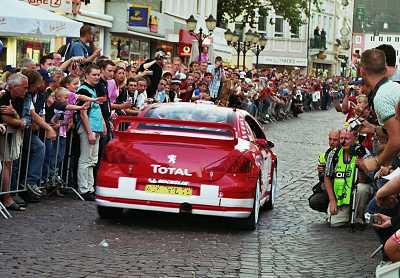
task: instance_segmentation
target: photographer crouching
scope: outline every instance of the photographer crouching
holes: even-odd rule
[[[352,212],[355,217],[355,224],[360,227],[364,227],[364,212],[370,199],[371,191],[371,186],[368,182],[369,178],[358,169],[357,164],[357,160],[364,157],[367,153],[366,149],[359,144],[356,144],[356,137],[353,131],[346,130],[341,130],[340,135],[341,146],[337,151],[329,153],[327,161],[324,182],[329,199],[328,212],[331,226],[336,227],[343,226],[349,223]],[[353,202],[355,202],[355,211],[351,209]],[[355,200],[352,197],[355,189]]]
[[[328,209],[329,200],[324,183],[324,180],[326,168],[326,161],[328,157],[331,152],[336,152],[340,147],[340,130],[331,130],[328,137],[329,143],[329,147],[324,153],[320,153],[319,156],[317,169],[318,171],[319,182],[315,185],[314,185],[312,190],[313,194],[308,198],[310,208],[316,211],[326,213]]]

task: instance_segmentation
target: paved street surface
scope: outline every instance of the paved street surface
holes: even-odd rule
[[[324,222],[324,215],[309,210],[307,199],[316,180],[315,166],[318,152],[325,150],[327,133],[330,127],[339,127],[343,117],[334,111],[303,114],[300,118],[268,125],[267,130],[269,138],[276,143],[276,149],[279,156],[279,196],[275,210],[262,213],[260,227],[254,232],[241,231],[228,221],[206,217],[184,217],[176,215],[136,212],[129,212],[120,219],[113,221],[99,220],[93,203],[64,198],[44,200],[39,204],[31,204],[25,213],[13,213],[15,217],[9,220],[0,219],[0,277],[190,277],[369,277],[373,277],[377,259],[369,259],[369,254],[378,244],[374,234],[369,230],[352,233],[348,228],[331,229]]]

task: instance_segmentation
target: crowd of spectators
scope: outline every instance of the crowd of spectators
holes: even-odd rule
[[[189,102],[199,101],[210,102],[223,106],[245,109],[263,123],[281,120],[297,116],[304,111],[327,110],[331,105],[331,95],[346,80],[342,78],[325,79],[305,77],[299,70],[279,72],[273,68],[263,68],[259,70],[242,71],[226,67],[220,57],[216,57],[214,61],[191,62],[188,66],[178,57],[169,57],[161,50],[156,52],[153,58],[139,65],[132,64],[122,61],[113,61],[101,54],[101,50],[94,47],[94,34],[89,26],[84,25],[80,31],[80,39],[61,48],[58,52],[43,56],[37,66],[31,59],[22,59],[18,68],[8,67],[4,70],[0,87],[0,130],[3,134],[0,138],[0,159],[2,163],[1,186],[1,203],[10,210],[25,210],[26,202],[38,202],[44,194],[66,181],[75,188],[85,200],[94,201],[96,169],[105,146],[113,136],[113,120],[120,115],[136,115],[144,106],[152,103]]]

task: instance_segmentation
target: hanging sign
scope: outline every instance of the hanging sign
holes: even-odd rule
[[[140,5],[132,4],[129,9],[129,18],[128,22],[129,26],[136,27],[147,27],[149,22],[149,19],[151,11],[151,7],[149,6]]]
[[[26,0],[24,1],[34,6],[37,6],[45,9],[48,10],[56,12],[60,12],[69,14],[72,13],[72,0]]]

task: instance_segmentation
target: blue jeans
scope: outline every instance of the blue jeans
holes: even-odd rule
[[[42,166],[44,161],[45,151],[45,146],[44,144],[37,135],[32,135],[31,140],[31,144],[30,157],[28,167],[27,183],[30,184],[36,184],[40,181],[41,177]]]
[[[59,174],[59,169],[61,169],[62,163],[64,159],[66,146],[66,138],[64,137],[58,136],[58,143],[57,141],[57,140],[53,141],[52,152],[50,164],[51,173],[50,171],[50,175]],[[57,145],[57,143],[58,144],[58,148]]]
[[[61,165],[64,158],[66,145],[66,138],[58,136],[56,140],[53,141],[48,139],[45,140],[45,146],[46,148],[44,161],[43,165],[42,176],[43,179],[47,179],[52,176],[59,173],[56,173],[61,166]],[[58,143],[58,147],[57,149],[57,145]]]
[[[44,159],[45,151],[45,146],[38,136],[39,135],[32,134],[30,139],[29,160],[27,161],[21,161],[28,158],[28,157],[21,153],[21,160],[20,159],[13,161],[12,178],[11,189],[17,189],[17,183],[19,167],[19,163],[21,163],[21,173],[19,173],[19,184],[25,184],[25,175],[27,176],[26,183],[30,184],[34,184],[38,185],[42,175],[42,167]],[[29,140],[29,135],[24,137],[24,140]]]

